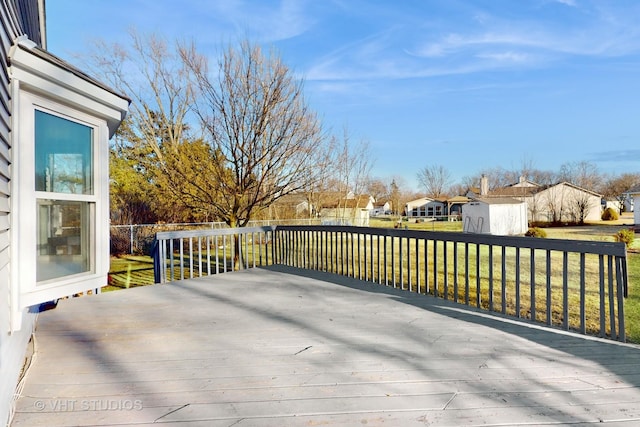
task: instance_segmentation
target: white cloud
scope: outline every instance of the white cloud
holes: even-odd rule
[[[577,5],[575,0],[554,0],[557,2],[561,4],[563,4],[567,6],[576,7]]]

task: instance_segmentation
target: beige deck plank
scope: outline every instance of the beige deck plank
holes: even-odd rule
[[[481,313],[438,299],[417,295],[333,275],[279,267],[222,274],[208,278],[138,288],[61,301],[56,309],[40,314],[36,337],[37,353],[18,404],[12,426],[122,425],[239,426],[357,425],[503,425],[593,423],[620,426],[640,422],[640,347],[533,326]]]

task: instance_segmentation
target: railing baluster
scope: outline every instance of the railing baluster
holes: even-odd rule
[[[189,278],[193,278],[194,276],[194,263],[193,242],[193,238],[189,238]]]
[[[404,263],[403,244],[404,238],[400,237],[398,242],[399,246],[399,275],[400,287],[403,291],[405,289],[404,268]]]
[[[184,281],[184,255],[183,242],[183,238],[178,241],[180,242],[180,246],[179,250],[180,250],[179,254],[180,254],[179,258],[180,262],[180,279]]]
[[[488,297],[488,310],[492,312],[494,311],[494,300],[493,277],[493,245],[488,245],[488,290],[489,294]]]
[[[470,301],[470,289],[469,266],[469,243],[465,241],[465,305],[469,305]]]
[[[616,281],[617,285],[616,289],[618,308],[618,313],[619,329],[618,327],[619,334],[617,337],[619,340],[624,342],[626,339],[626,335],[624,313],[624,298],[626,295],[626,290],[627,286],[626,283],[627,277],[626,264],[626,260],[619,257],[615,257],[616,273]]]
[[[172,281],[175,279],[174,258],[174,239],[170,239],[169,241],[170,249],[170,281]]]
[[[387,287],[388,286],[388,282],[387,263],[387,235],[384,235],[383,240],[383,250],[384,260],[383,264],[384,270],[384,283]]]
[[[397,287],[396,279],[395,264],[395,243],[396,237],[392,236],[391,239],[391,264],[392,282],[393,288]]]
[[[438,295],[438,243],[439,241],[434,239],[433,244],[433,295],[437,297]]]
[[[551,259],[551,252],[548,248],[546,251],[546,298],[546,321],[547,325],[552,326],[552,292]]]
[[[536,282],[535,275],[536,277],[535,258],[535,250],[530,248],[530,314],[531,320],[536,321]]]
[[[481,308],[481,282],[480,261],[480,256],[481,248],[479,244],[476,244],[476,307]]]
[[[580,332],[585,335],[586,332],[586,326],[585,299],[586,295],[585,272],[585,254],[581,252],[580,257],[580,286],[579,290],[580,296]]]
[[[200,237],[198,237],[198,269],[199,277],[202,277],[203,274],[202,269],[202,238]]]
[[[425,288],[425,295],[429,294],[430,290],[430,283],[429,256],[429,251],[428,247],[430,239],[425,239],[424,242],[424,266]]]
[[[568,331],[569,327],[569,318],[568,295],[568,252],[563,251],[563,265],[562,270],[563,276],[563,280],[562,284],[563,288],[563,328]]]
[[[604,255],[600,254],[598,258],[599,268],[599,307],[600,329],[599,337],[604,337],[606,333],[606,325],[605,302],[605,292],[604,259]]]
[[[420,271],[419,252],[419,245],[420,239],[416,238],[415,239],[415,260],[416,282],[416,293],[420,293]]]
[[[515,307],[516,317],[520,319],[521,315],[520,310],[521,310],[520,297],[520,274],[521,270],[520,265],[521,260],[520,259],[520,248],[516,246],[515,251],[516,260],[515,263]]]
[[[453,286],[453,298],[454,302],[458,303],[458,282],[459,284],[458,277],[458,242],[453,242],[454,247],[454,251],[453,256],[454,257],[453,264],[454,271],[453,272],[454,281]],[[445,300],[448,297],[445,293]]]
[[[443,294],[445,299],[447,298],[448,290],[448,281],[449,283],[448,276],[448,242],[444,241],[443,242]]]

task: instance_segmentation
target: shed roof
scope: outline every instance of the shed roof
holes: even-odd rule
[[[471,201],[477,201],[482,203],[491,204],[521,204],[526,202],[514,198],[508,197],[484,197],[480,198],[477,198]]]

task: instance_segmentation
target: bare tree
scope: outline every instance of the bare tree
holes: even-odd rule
[[[558,181],[565,181],[582,188],[593,191],[598,188],[603,179],[596,166],[589,162],[582,161],[578,162],[572,162],[563,164],[558,175]]]
[[[639,183],[640,183],[640,173],[625,173],[618,176],[611,177],[607,179],[599,191],[603,193],[604,197],[610,200],[616,200],[620,207],[620,213],[624,209],[624,205],[627,200],[628,195],[625,193],[630,189]]]
[[[204,137],[209,146],[213,161],[206,177],[207,186],[193,191],[222,195],[210,202],[216,215],[232,227],[245,226],[255,211],[270,205],[280,197],[306,189],[317,178],[313,168],[314,150],[324,142],[320,121],[304,100],[303,81],[297,80],[275,52],[264,53],[260,47],[244,40],[238,47],[227,46],[214,73],[210,73],[206,59],[196,52],[194,45],[180,47],[181,58],[193,77],[197,93],[194,109],[204,129]]]
[[[365,189],[377,202],[384,200],[389,201],[390,197],[390,191],[388,186],[383,179],[379,178],[371,178],[366,182]]]
[[[417,177],[420,184],[425,188],[427,197],[435,198],[444,196],[448,189],[451,183],[451,174],[443,165],[431,165],[430,166],[426,166],[418,172]]]
[[[347,127],[345,125],[341,141],[334,137],[332,139],[332,144],[335,154],[333,160],[333,170],[332,172],[334,187],[338,192],[339,198],[336,208],[341,212],[340,214],[343,219],[346,216],[349,203],[348,198],[351,193],[356,197],[360,197],[365,189],[366,185],[370,178],[370,171],[372,167],[371,153],[368,141],[363,139],[356,141],[353,140]],[[355,208],[352,213],[355,214]]]
[[[188,122],[194,98],[188,71],[175,51],[162,38],[154,36],[142,37],[132,31],[130,35],[130,46],[97,42],[87,65],[105,81],[132,99],[125,127],[119,129],[120,142],[112,147],[112,153],[121,161],[112,162],[112,177],[116,177],[120,183],[127,181],[153,183],[144,188],[137,202],[154,206],[157,214],[165,221],[175,219],[177,208],[186,204],[181,203],[179,194],[183,192],[171,187],[164,186],[165,181],[172,179],[164,166],[167,155],[172,156],[183,141],[190,139]],[[132,194],[123,194],[124,199],[136,196]],[[126,205],[127,200],[121,200]]]

